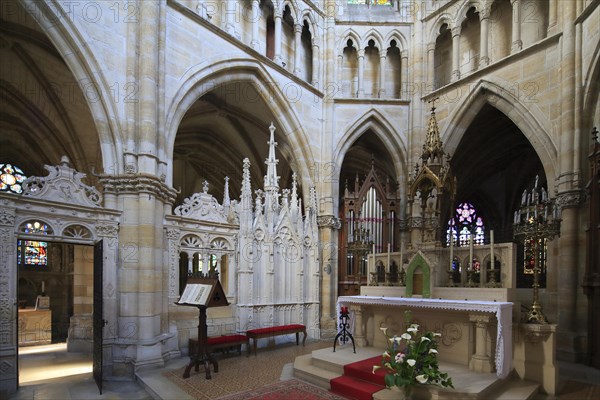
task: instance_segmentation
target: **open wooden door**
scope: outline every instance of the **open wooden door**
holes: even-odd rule
[[[94,244],[94,263],[93,268],[94,272],[93,285],[93,377],[102,395],[102,378],[103,374],[102,370],[103,360],[103,328],[105,324],[103,317],[103,241],[101,240]]]

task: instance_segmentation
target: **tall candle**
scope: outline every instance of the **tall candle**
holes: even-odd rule
[[[491,268],[493,271],[495,267],[494,250],[494,231],[492,230],[490,230],[490,250]]]
[[[472,270],[473,252],[473,235],[471,232],[470,239],[470,251],[469,255],[470,257],[469,259],[468,270]]]
[[[453,268],[453,233],[451,230],[450,237],[450,245],[449,243],[450,249],[450,270],[454,269]]]
[[[400,268],[404,267],[403,266],[403,243],[401,239],[400,244]]]
[[[390,243],[388,243],[387,250],[387,269],[391,271],[389,268],[390,268],[391,258],[391,253],[390,255],[391,248]]]
[[[43,294],[45,291],[45,281],[42,281],[42,288],[41,290]]]

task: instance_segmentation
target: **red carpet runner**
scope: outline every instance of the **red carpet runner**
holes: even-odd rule
[[[381,361],[381,356],[377,356],[372,358],[349,364],[344,366],[344,375],[333,379],[330,382],[332,392],[350,399],[359,400],[372,400],[372,395],[377,392],[385,388],[385,373],[381,368],[373,374],[372,371],[374,365],[380,365]]]

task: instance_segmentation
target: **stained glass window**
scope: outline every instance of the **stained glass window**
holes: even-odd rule
[[[483,221],[481,217],[478,217],[475,209],[471,203],[462,203],[455,209],[455,215],[448,221],[446,235],[446,241],[449,246],[451,235],[453,245],[457,247],[469,246],[471,235],[473,235],[473,243],[479,245],[483,245],[485,238],[485,229]]]
[[[0,191],[4,191],[16,193],[22,193],[22,184],[26,178],[26,177],[21,169],[17,167],[10,164],[0,164]]]
[[[19,265],[34,266],[47,266],[47,249],[48,243],[43,241],[18,240],[18,245],[17,243],[18,251],[17,256]]]
[[[24,233],[37,234],[42,234],[46,235],[49,233],[49,229],[48,225],[38,221],[32,221],[24,224],[23,229],[22,229]]]

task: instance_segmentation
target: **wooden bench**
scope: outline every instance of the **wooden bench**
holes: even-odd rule
[[[242,344],[246,345],[247,352],[247,356],[251,355],[250,354],[249,340],[247,336],[242,334],[233,334],[231,335],[225,335],[207,338],[208,351],[213,352],[219,349],[227,349],[235,347],[241,356],[241,346]],[[189,354],[192,359],[197,350],[198,343],[197,339],[193,339],[189,338]]]
[[[302,332],[304,336],[303,337],[303,345],[304,347],[307,335],[305,326],[300,324],[291,324],[289,325],[277,326],[262,328],[248,330],[246,334],[249,339],[253,339],[253,345],[254,353],[256,356],[257,348],[257,340],[261,338],[271,337],[289,334],[294,332],[296,335],[296,344],[299,345],[299,333]]]

